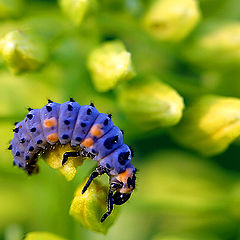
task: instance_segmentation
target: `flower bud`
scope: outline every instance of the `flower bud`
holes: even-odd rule
[[[107,211],[108,187],[104,186],[102,183],[95,179],[88,188],[86,192],[82,195],[82,190],[85,185],[87,181],[84,181],[78,188],[75,194],[69,213],[84,227],[93,231],[99,232],[105,234],[106,234],[111,225],[114,223],[119,212],[117,207],[115,206],[113,211],[109,217],[102,223],[100,221],[103,214]]]
[[[72,152],[76,151],[69,145],[57,145],[53,151],[48,151],[43,157],[47,164],[51,167],[55,169],[58,169],[62,175],[64,175],[67,180],[70,181],[74,178],[77,172],[77,167],[81,165],[82,165],[84,158],[79,156],[80,157],[69,157],[67,162],[62,167],[62,162],[64,153],[67,152]]]
[[[47,52],[47,48],[41,41],[41,40],[32,35],[29,35],[23,32],[17,30],[9,33],[1,40],[0,45],[0,51],[3,59],[7,64],[12,71],[16,74],[26,71],[30,71],[35,70],[42,66],[46,62],[48,53]]]
[[[222,26],[213,28],[213,30],[207,32],[198,37],[192,45],[187,45],[183,53],[189,61],[204,68],[223,67],[232,67],[240,65],[240,42],[235,39],[240,38],[240,23],[233,23],[226,25]]]
[[[155,129],[153,128],[172,126],[178,123],[182,116],[182,112],[184,107],[183,98],[172,88],[168,85],[162,82],[155,79],[149,79],[144,82],[133,83],[125,88],[121,89],[118,96],[121,108],[130,119],[144,129]]]
[[[65,240],[67,239],[58,236],[54,234],[47,232],[30,232],[32,233],[28,233],[24,239],[25,240]]]
[[[181,144],[186,147],[191,148],[199,152],[204,155],[208,155],[209,156],[218,154],[224,151],[229,145],[232,142],[240,135],[240,100],[236,98],[206,95],[197,100],[192,106],[188,107],[185,112],[182,120],[179,125],[174,128],[172,132],[172,136]]]
[[[193,0],[156,0],[146,14],[143,20],[143,23],[147,31],[155,37],[160,40],[172,42],[177,42],[185,38],[189,34],[199,21],[201,14],[198,5],[197,1]]]
[[[133,77],[135,74],[132,67],[131,55],[125,48],[122,42],[118,41],[112,41],[103,44],[91,52],[88,58],[88,67],[91,73],[93,82],[97,90],[102,92],[107,91],[114,88],[117,83],[121,81],[127,80]]]
[[[59,0],[59,3],[61,8],[64,13],[72,22],[73,23],[78,26],[80,25],[87,10],[89,5],[90,0]]]
[[[0,0],[0,19],[2,19],[16,17],[20,16],[23,10],[24,2],[24,0]]]

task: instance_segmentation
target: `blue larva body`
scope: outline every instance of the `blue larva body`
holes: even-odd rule
[[[77,146],[82,150],[75,152],[65,152],[63,159],[63,164],[67,161],[68,157],[86,156],[91,158],[99,164],[90,177],[82,192],[85,192],[93,179],[99,175],[106,173],[110,178],[110,183],[108,203],[108,212],[105,213],[101,220],[104,221],[111,212],[113,204],[120,205],[127,201],[135,187],[136,175],[135,177],[136,170],[131,163],[132,157],[132,152],[128,146],[123,143],[123,132],[116,126],[114,126],[110,115],[99,113],[93,104],[81,106],[71,98],[70,100],[62,104],[56,103],[49,100],[48,104],[40,109],[30,109],[24,120],[16,124],[14,131],[14,137],[9,148],[14,156],[14,164],[23,169],[29,174],[37,172],[38,168],[36,163],[40,154],[49,151],[54,151],[53,146],[57,144],[70,144],[73,148]]]

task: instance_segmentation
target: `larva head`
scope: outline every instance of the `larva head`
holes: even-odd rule
[[[124,172],[120,173],[112,178],[111,181],[111,187],[114,188],[114,186],[118,186],[118,188],[116,188],[116,191],[113,196],[113,203],[117,205],[121,205],[127,201],[130,198],[131,194],[135,188],[136,175],[136,171],[135,168],[131,167],[129,168],[127,168]]]

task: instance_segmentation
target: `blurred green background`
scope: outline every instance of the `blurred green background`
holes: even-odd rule
[[[240,240],[240,140],[240,1],[236,0],[97,0],[0,0],[0,176],[0,239],[13,240],[21,240],[28,232],[49,232],[70,240],[84,239],[195,240]],[[12,166],[13,157],[7,149],[13,136],[14,122],[20,121],[26,116],[28,107],[40,108],[46,104],[48,99],[61,103],[67,101],[71,96],[81,104],[89,104],[92,100],[99,111],[112,114],[114,123],[124,130],[124,141],[135,149],[133,163],[139,170],[137,177],[137,187],[130,200],[123,206],[117,219],[106,235],[87,230],[80,225],[68,212],[77,187],[90,172],[95,165],[94,161],[86,160],[78,169],[76,177],[70,183],[56,170],[52,169],[40,158],[40,174],[29,177],[22,170]],[[29,236],[28,240],[52,240],[50,238]]]

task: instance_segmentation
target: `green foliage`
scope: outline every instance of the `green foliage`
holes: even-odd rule
[[[22,15],[23,14],[24,6],[24,0],[1,0],[0,3],[0,18],[2,19],[14,17],[18,17]]]

